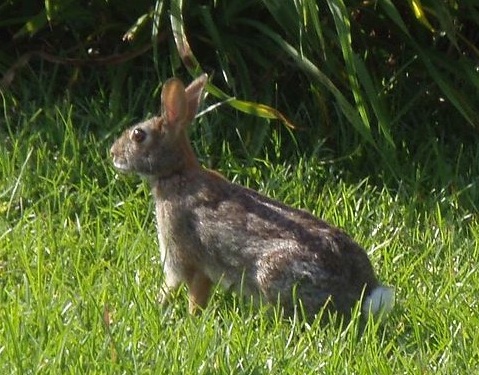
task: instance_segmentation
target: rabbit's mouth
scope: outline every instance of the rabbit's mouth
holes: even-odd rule
[[[123,172],[125,173],[130,171],[130,168],[128,163],[124,161],[115,159],[114,158],[113,163],[114,167],[121,172]]]

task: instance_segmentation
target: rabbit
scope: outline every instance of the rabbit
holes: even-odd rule
[[[299,305],[306,317],[313,319],[323,309],[348,317],[357,302],[363,301],[361,306],[364,316],[388,314],[395,302],[395,289],[380,284],[365,251],[344,232],[307,212],[293,208],[265,196],[251,189],[230,182],[218,173],[201,166],[189,141],[186,128],[195,118],[208,77],[203,73],[187,87],[177,78],[171,78],[163,84],[160,115],[130,127],[112,145],[110,152],[114,167],[121,172],[133,172],[146,178],[150,183],[155,204],[158,236],[164,279],[159,298],[161,303],[168,301],[171,293],[184,283],[188,287],[189,312],[194,313],[202,310],[207,304],[212,287],[218,284],[247,296],[275,305],[279,304],[287,317],[295,314]]]

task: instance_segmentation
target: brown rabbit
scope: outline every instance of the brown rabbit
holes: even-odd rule
[[[279,302],[287,315],[292,315],[300,300],[305,314],[311,318],[325,306],[348,317],[353,307],[364,296],[362,309],[366,316],[371,313],[375,315],[389,312],[394,304],[394,289],[379,284],[365,251],[342,231],[302,210],[292,208],[249,189],[230,182],[217,173],[204,168],[199,163],[190,144],[186,128],[196,115],[208,75],[202,75],[185,88],[180,80],[173,78],[165,82],[161,96],[161,115],[135,125],[124,132],[111,148],[114,166],[122,172],[135,172],[149,179],[156,206],[158,236],[165,279],[160,300],[165,301],[170,293],[182,283],[186,283],[189,295],[189,308],[191,312],[205,306],[212,286],[219,283],[227,288],[233,288],[245,295],[258,297],[274,305]]]

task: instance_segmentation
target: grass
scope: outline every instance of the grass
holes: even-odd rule
[[[358,320],[341,328],[287,322],[262,309],[257,310],[218,289],[202,317],[188,317],[184,290],[171,306],[159,307],[155,301],[162,275],[160,267],[151,200],[145,183],[134,177],[117,176],[108,158],[108,149],[116,134],[130,121],[131,109],[124,108],[125,117],[115,128],[109,106],[100,100],[22,101],[21,107],[5,94],[0,131],[0,300],[0,373],[98,373],[201,373],[298,374],[337,373],[346,374],[473,373],[479,370],[478,298],[479,292],[479,230],[477,208],[477,166],[479,147],[467,146],[455,152],[433,139],[414,154],[423,157],[404,164],[399,176],[403,182],[394,186],[376,184],[377,178],[342,173],[343,164],[307,154],[283,161],[277,139],[273,137],[270,145],[279,154],[277,160],[267,156],[244,163],[231,149],[227,140],[214,139],[224,149],[215,162],[216,168],[233,180],[253,187],[289,204],[309,210],[350,232],[368,251],[381,280],[397,288],[397,307],[384,325],[368,324],[363,335],[358,337]],[[206,165],[210,162],[204,134],[215,134],[211,113],[200,120],[193,132],[195,146]]]

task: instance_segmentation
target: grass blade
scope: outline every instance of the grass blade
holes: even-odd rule
[[[361,84],[364,89],[368,101],[371,105],[377,119],[379,129],[388,143],[394,147],[394,141],[389,129],[390,128],[391,120],[388,115],[380,96],[381,90],[374,86],[373,80],[364,63],[357,55],[353,55],[358,77]]]
[[[250,21],[249,24],[268,36],[296,63],[298,67],[327,89],[333,95],[345,116],[355,129],[360,133],[364,140],[373,145],[376,145],[371,135],[370,129],[365,125],[355,108],[351,105],[345,97],[329,78],[326,74],[325,74],[306,57],[276,33],[272,31],[259,22]]]
[[[477,128],[479,125],[479,119],[475,111],[470,104],[469,100],[446,79],[444,74],[441,73],[432,62],[431,55],[419,50],[419,55],[421,58],[429,73],[443,93],[469,123],[471,125]]]
[[[352,49],[350,26],[347,9],[342,0],[328,1],[329,7],[335,23],[338,37],[346,67],[349,81],[355,102],[363,123],[364,131],[370,133],[370,122],[366,105],[361,92],[357,78],[357,74],[354,57]]]

